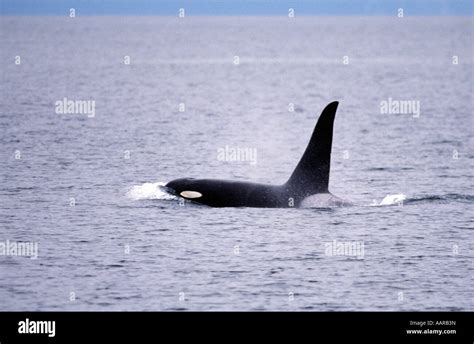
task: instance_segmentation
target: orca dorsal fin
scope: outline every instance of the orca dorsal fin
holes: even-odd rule
[[[302,157],[291,176],[285,185],[292,192],[304,197],[312,194],[328,192],[329,177],[330,171],[330,163],[333,133],[333,125],[336,112],[339,103],[335,101],[325,107],[320,116],[307,147]]]

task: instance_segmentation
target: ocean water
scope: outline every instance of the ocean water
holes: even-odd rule
[[[473,51],[473,19],[469,17],[350,17],[254,18],[76,17],[1,17],[0,192],[0,244],[27,242],[38,245],[37,259],[5,252],[0,257],[0,310],[311,310],[322,311],[399,310],[474,310],[473,273]],[[276,184],[285,182],[298,162],[323,107],[334,99],[340,102],[335,122],[330,189],[335,195],[354,202],[353,206],[300,209],[211,208],[180,201],[162,192],[158,186],[178,177],[237,179]],[[56,102],[65,99],[95,101],[95,113],[57,113]],[[217,153],[226,147],[252,149],[257,161],[222,161]],[[419,112],[383,113],[382,102],[419,104]]]

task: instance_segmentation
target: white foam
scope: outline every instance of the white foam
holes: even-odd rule
[[[159,182],[155,183],[145,183],[140,185],[136,185],[130,188],[127,193],[127,197],[134,200],[152,200],[156,199],[165,200],[172,200],[177,199],[177,197],[166,192],[161,187],[167,183]]]
[[[320,194],[315,194],[307,197],[302,200],[300,206],[302,208],[320,208],[333,207],[346,206],[351,205],[351,203],[333,195],[329,193],[318,193]]]
[[[391,205],[398,204],[396,205],[402,204],[403,201],[406,200],[406,195],[402,194],[396,194],[392,195],[387,195],[381,202],[377,204],[377,203],[375,200],[373,204],[370,205],[374,206],[382,206]]]

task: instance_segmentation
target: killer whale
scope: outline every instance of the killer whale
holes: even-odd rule
[[[322,112],[318,120],[307,147],[295,169],[287,182],[281,185],[271,185],[239,181],[208,179],[180,178],[168,182],[164,188],[169,193],[195,202],[213,207],[251,207],[274,208],[301,207],[319,195],[329,198],[339,204],[338,199],[328,191],[333,133],[333,126],[338,103],[334,101],[327,105]]]

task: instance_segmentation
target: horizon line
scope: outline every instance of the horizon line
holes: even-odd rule
[[[313,14],[301,14],[290,17],[286,14],[257,14],[253,13],[249,14],[237,14],[233,13],[225,14],[206,14],[202,13],[198,14],[187,14],[183,17],[173,14],[162,14],[158,13],[154,14],[138,13],[129,14],[119,13],[88,13],[84,14],[77,11],[74,18],[87,17],[161,17],[181,19],[203,17],[246,17],[250,18],[269,17],[296,19],[302,17],[377,17],[394,18],[402,20],[411,18],[428,17],[470,17],[474,19],[472,14],[455,13],[441,14],[417,14],[405,15],[402,17],[397,17],[397,15],[384,13],[378,14],[358,13],[336,14],[315,13]],[[58,13],[0,13],[0,17],[61,17],[70,18],[70,14]]]
[[[399,9],[403,10],[403,17],[414,16],[473,16],[473,0],[386,0],[296,0],[158,0],[59,0],[0,0],[0,15],[33,15],[69,16],[70,9],[74,9],[77,15],[88,15],[101,16],[108,15],[139,16],[159,15],[166,16],[179,16],[180,10],[184,9],[185,17],[190,16],[289,16],[290,9],[294,11],[294,17],[303,16],[397,16]]]

